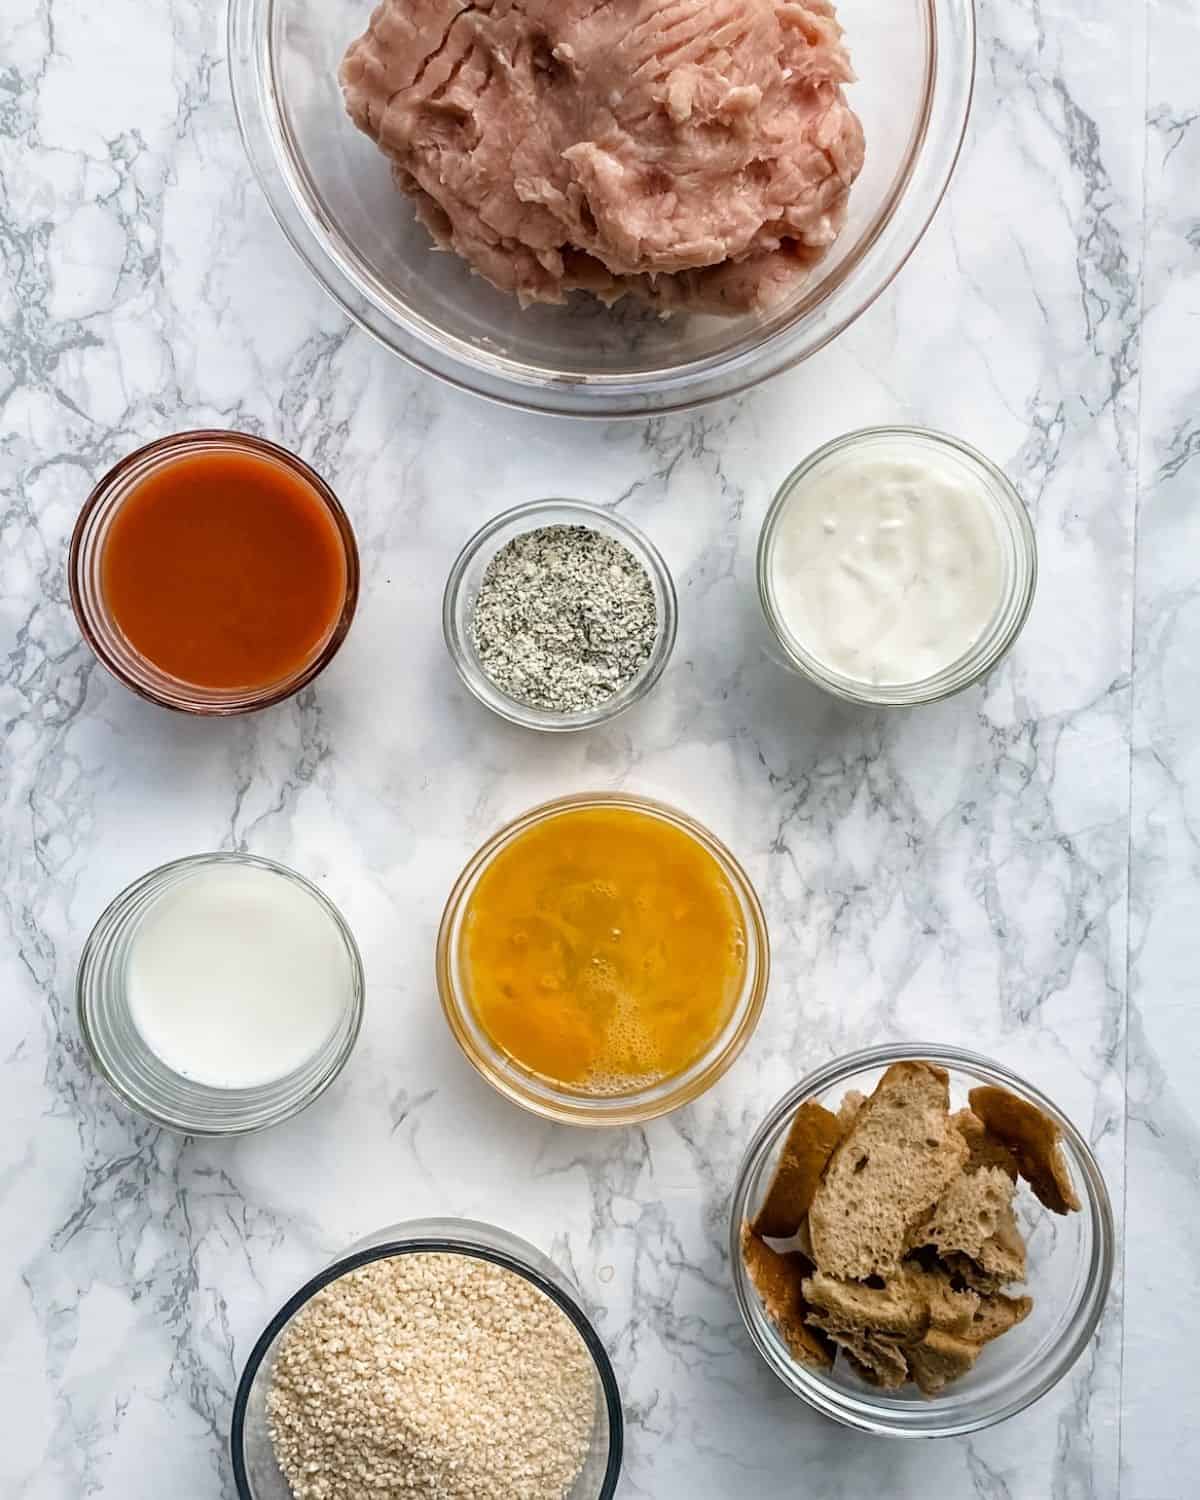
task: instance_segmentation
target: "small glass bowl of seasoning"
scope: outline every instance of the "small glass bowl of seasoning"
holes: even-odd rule
[[[573,500],[549,499],[521,505],[497,516],[471,538],[452,567],[444,595],[443,624],[447,647],[461,679],[474,696],[503,718],[524,727],[553,732],[582,730],[603,724],[644,698],[662,675],[676,640],[677,602],[672,578],[658,550],[638,529],[613,512]]]
[[[295,872],[268,859],[220,851],[183,858],[151,871],[118,895],[98,920],[80,956],[76,992],[81,1033],[98,1073],[123,1102],[162,1127],[192,1135],[225,1137],[279,1124],[307,1107],[336,1080],[355,1046],[364,1012],[364,977],[358,947],[342,915],[320,890]]]
[[[203,715],[232,715],[263,709],[294,695],[323,671],[341,646],[355,613],[360,563],[350,522],[330,487],[299,457],[269,441],[238,432],[201,430],[172,435],[134,451],[102,478],[81,510],[71,541],[68,574],[72,604],[82,633],[103,665],[128,688],[163,707]]]
[[[983,455],[957,438],[918,428],[897,426],[861,430],[839,437],[813,453],[788,476],[771,505],[760,536],[756,574],[762,610],[788,665],[818,686],[851,703],[887,706],[915,705],[945,698],[979,681],[998,664],[1017,638],[1031,609],[1037,578],[1036,538],[1026,508],[1007,477]]]

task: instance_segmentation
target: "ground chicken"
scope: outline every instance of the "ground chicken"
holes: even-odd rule
[[[529,302],[562,302],[566,291],[583,287],[609,302],[631,291],[665,310],[688,307],[731,312],[768,306],[792,289],[829,248],[844,222],[848,192],[863,162],[862,128],[841,90],[853,77],[831,0],[414,0],[384,0],[343,61],[341,77],[349,114],[391,157],[395,176],[440,246],[454,249],[495,286]]]

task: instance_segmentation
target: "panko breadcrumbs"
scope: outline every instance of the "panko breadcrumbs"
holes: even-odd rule
[[[483,1259],[452,1253],[412,1253],[380,1259],[345,1275],[318,1292],[297,1315],[280,1347],[266,1404],[275,1457],[297,1500],[509,1500],[565,1500],[581,1470],[590,1445],[595,1410],[595,1373],[580,1334],[559,1307],[522,1277]]]

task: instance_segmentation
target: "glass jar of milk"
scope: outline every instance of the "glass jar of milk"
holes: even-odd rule
[[[122,892],[100,917],[85,947],[78,970],[77,997],[81,1030],[95,1066],[120,1099],[160,1125],[191,1135],[231,1135],[279,1123],[310,1104],[338,1076],[356,1042],[363,1014],[364,974],[355,940],[338,910],[314,885],[283,865],[249,855],[222,852],[188,857],[153,870]]]
[[[871,705],[912,705],[944,698],[980,680],[1001,660],[1021,630],[1033,601],[1037,572],[1036,543],[1028,512],[1004,474],[969,445],[945,435],[909,426],[866,429],[835,439],[805,460],[784,482],[768,513],[760,538],[757,573],[762,608],[789,664],[819,686],[846,700]]]

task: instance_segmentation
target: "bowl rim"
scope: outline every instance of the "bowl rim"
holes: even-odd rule
[[[696,819],[665,802],[636,793],[614,790],[568,794],[536,805],[500,826],[473,854],[456,879],[445,904],[436,942],[436,980],[443,1013],[458,1046],[477,1073],[504,1098],[537,1116],[557,1123],[599,1129],[645,1123],[687,1104],[706,1092],[733,1066],[754,1033],[764,1009],[771,969],[769,930],[758,893],[740,862],[720,839]],[[713,1048],[695,1062],[682,1079],[647,1101],[642,1093],[609,1097],[566,1094],[546,1085],[538,1092],[523,1084],[517,1071],[505,1071],[478,1047],[464,1016],[469,1006],[453,981],[451,943],[457,936],[462,909],[474,883],[505,845],[532,827],[571,810],[614,808],[628,809],[659,818],[692,837],[717,862],[734,891],[747,917],[747,971],[742,996]]]
[[[354,1250],[338,1258],[308,1280],[284,1302],[258,1337],[244,1365],[235,1396],[230,1425],[230,1454],[238,1500],[256,1500],[245,1467],[245,1423],[251,1390],[269,1348],[297,1314],[319,1291],[343,1276],[373,1262],[412,1253],[457,1254],[487,1261],[523,1278],[551,1300],[565,1314],[579,1334],[591,1358],[604,1395],[609,1427],[609,1448],[605,1472],[597,1500],[612,1500],[621,1472],[624,1443],[624,1416],[618,1384],[609,1354],[587,1314],[573,1296],[546,1277],[535,1266],[506,1251],[471,1237],[472,1221],[463,1221],[463,1236],[423,1234]]]
[[[645,533],[615,510],[565,497],[549,497],[518,504],[499,513],[476,531],[463,546],[449,572],[443,595],[442,624],[444,641],[459,678],[477,700],[506,721],[523,728],[552,734],[577,732],[605,725],[644,700],[660,680],[673,654],[678,632],[678,597],[672,574],[660,551]],[[614,535],[643,567],[661,604],[654,645],[640,672],[595,708],[560,715],[519,702],[497,687],[483,671],[457,617],[469,570],[483,551],[507,529],[527,522],[529,531],[552,525],[578,525]]]
[[[910,1044],[885,1044],[841,1055],[809,1073],[775,1103],[756,1129],[740,1162],[731,1198],[728,1243],[735,1296],[744,1325],[758,1354],[785,1387],[824,1415],[845,1426],[873,1434],[901,1438],[934,1438],[968,1435],[1019,1414],[1052,1389],[1075,1365],[1095,1334],[1107,1302],[1116,1258],[1116,1227],[1107,1186],[1091,1145],[1069,1118],[1042,1091],[1009,1068],[981,1054],[951,1045],[918,1042]],[[868,1069],[908,1060],[930,1061],[951,1069],[968,1070],[985,1081],[1011,1090],[1038,1106],[1058,1125],[1070,1147],[1085,1188],[1084,1211],[1088,1212],[1093,1233],[1089,1265],[1078,1305],[1051,1358],[1043,1361],[1034,1379],[1018,1393],[989,1411],[917,1427],[899,1423],[868,1395],[838,1393],[823,1376],[783,1357],[764,1335],[763,1314],[744,1267],[740,1243],[750,1189],[784,1123],[802,1102]],[[920,1410],[936,1413],[936,1397]]]
[[[351,320],[408,362],[455,387],[500,403],[549,414],[610,420],[689,409],[739,393],[817,353],[869,308],[907,263],[940,206],[963,148],[975,83],[977,48],[974,0],[924,0],[929,20],[925,89],[909,159],[853,255],[823,298],[747,348],[632,376],[537,371],[460,337],[443,335],[430,321],[413,312],[404,324],[381,303],[331,240],[327,213],[304,199],[297,168],[280,148],[288,132],[281,110],[269,44],[278,0],[228,0],[227,47],[234,111],[246,156],[278,226],[308,271]],[[958,67],[940,71],[954,38]],[[801,337],[808,319],[827,314],[808,339]],[[846,288],[860,281],[861,289],[851,298]]]

